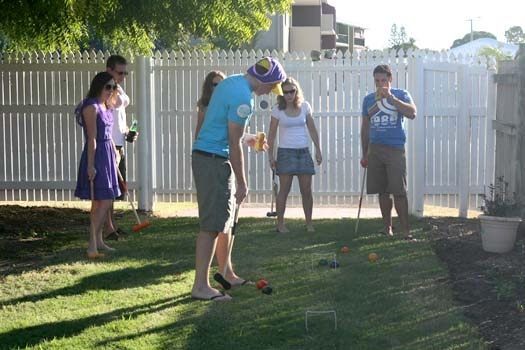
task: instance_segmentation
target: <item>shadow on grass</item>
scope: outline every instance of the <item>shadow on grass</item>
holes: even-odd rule
[[[0,344],[3,346],[9,346],[9,348],[34,346],[45,340],[69,337],[79,334],[87,328],[102,326],[122,317],[128,313],[134,317],[145,314],[151,314],[191,302],[192,300],[188,293],[175,299],[171,298],[166,298],[153,303],[146,304],[139,306],[135,305],[130,307],[115,310],[111,312],[73,320],[46,323],[35,326],[9,331],[0,335]]]
[[[135,268],[125,268],[118,270],[105,273],[100,273],[84,278],[78,283],[73,286],[54,290],[49,292],[30,295],[8,300],[1,302],[4,306],[27,302],[36,302],[51,298],[78,295],[83,294],[91,290],[119,290],[123,288],[132,288],[155,284],[155,282],[168,275],[178,276],[179,272],[173,264],[167,265],[150,264]]]

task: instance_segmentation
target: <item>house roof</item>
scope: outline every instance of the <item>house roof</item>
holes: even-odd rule
[[[511,44],[499,41],[495,39],[489,38],[480,38],[467,43],[456,47],[449,50],[449,52],[454,54],[456,56],[461,55],[465,56],[469,55],[474,56],[478,55],[480,49],[487,47],[491,47],[499,49],[503,55],[514,57],[518,50],[519,46],[515,44]]]

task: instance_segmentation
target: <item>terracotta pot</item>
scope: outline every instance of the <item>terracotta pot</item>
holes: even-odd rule
[[[518,227],[522,219],[519,217],[501,217],[481,215],[479,217],[481,229],[480,233],[482,241],[482,246],[484,250],[488,252],[501,253],[509,252],[514,248]]]

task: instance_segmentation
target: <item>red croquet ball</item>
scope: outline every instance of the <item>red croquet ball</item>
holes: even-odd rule
[[[345,246],[341,248],[341,252],[343,253],[347,253],[351,250],[346,246]]]
[[[257,289],[261,289],[268,285],[268,282],[265,280],[261,280],[257,281],[256,285]]]

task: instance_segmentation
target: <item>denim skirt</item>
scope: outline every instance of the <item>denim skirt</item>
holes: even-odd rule
[[[314,164],[310,152],[309,148],[278,148],[277,153],[276,175],[282,174],[297,175],[314,175],[315,171]]]

